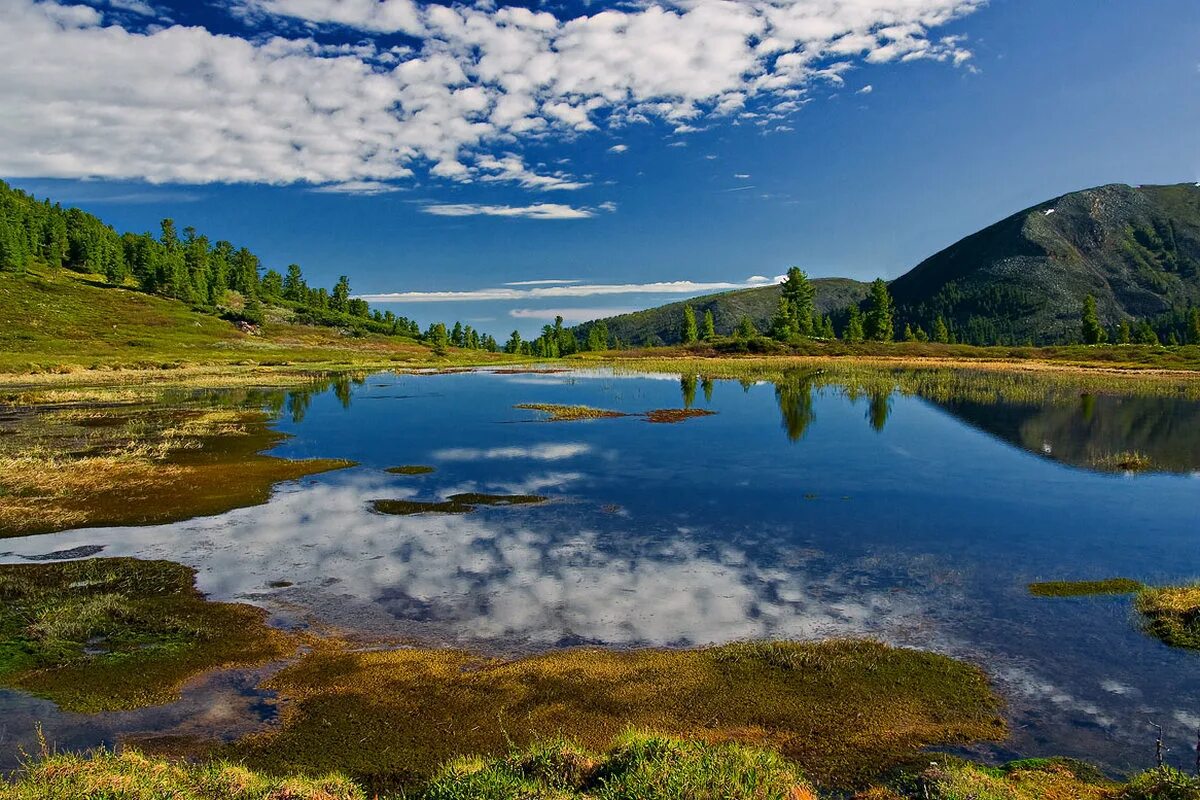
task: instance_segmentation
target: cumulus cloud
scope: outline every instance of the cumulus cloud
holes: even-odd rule
[[[507,181],[532,190],[569,190],[587,183],[566,174],[532,170],[512,151],[527,141],[658,120],[683,133],[735,116],[768,130],[802,107],[814,82],[843,82],[842,75],[856,65],[924,59],[964,65],[971,56],[960,36],[933,36],[931,31],[983,5],[981,0],[660,0],[626,10],[605,10],[568,19],[519,7],[448,6],[403,0],[241,0],[231,7],[259,30],[245,37],[178,25],[141,0],[112,0],[96,8],[51,0],[3,0],[4,22],[0,32],[0,173],[12,177],[119,178],[178,183],[251,182],[368,187],[410,177],[416,168],[453,181]],[[333,25],[350,31],[357,44],[330,44],[321,31]],[[395,46],[395,33],[410,37],[411,45]]]
[[[707,292],[755,287],[781,282],[785,276],[779,276],[773,279],[762,276],[754,276],[743,282],[698,282],[689,280],[618,284],[581,284],[559,285],[530,288],[514,288],[510,286],[461,291],[414,291],[361,295],[359,297],[370,302],[410,302],[515,301],[542,298],[581,297],[642,293],[649,294],[699,294]]]

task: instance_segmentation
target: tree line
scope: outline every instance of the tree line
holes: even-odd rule
[[[255,325],[264,322],[265,306],[282,307],[298,323],[344,328],[355,334],[373,333],[408,337],[431,344],[435,350],[449,346],[498,352],[496,339],[457,322],[452,327],[436,322],[422,330],[417,322],[389,311],[372,310],[366,301],[353,297],[348,276],[341,276],[332,288],[310,286],[298,264],[290,264],[281,272],[264,268],[257,254],[223,239],[214,242],[191,226],[180,231],[173,219],[162,220],[158,234],[119,232],[93,215],[46,200],[40,201],[0,180],[0,272],[22,272],[34,264],[103,276],[108,283],[182,301],[195,309]]]

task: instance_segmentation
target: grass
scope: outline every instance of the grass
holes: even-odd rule
[[[1069,597],[1095,595],[1119,595],[1136,593],[1145,588],[1140,582],[1125,578],[1111,578],[1111,579],[1080,581],[1055,581],[1031,583],[1028,587],[1030,594],[1041,597]]]
[[[874,795],[873,800],[920,798],[924,800],[1200,800],[1200,779],[1167,767],[1154,769],[1135,776],[1125,785],[1108,779],[1089,765],[1069,759],[1050,758],[1016,761],[997,769],[954,760],[933,766],[903,789]]]
[[[515,660],[488,658],[456,650],[351,650],[328,641],[266,683],[281,698],[281,727],[237,742],[224,754],[246,758],[250,766],[282,774],[343,770],[375,791],[421,784],[445,761],[461,755],[497,756],[547,737],[565,736],[585,747],[600,748],[631,727],[713,742],[733,742],[768,747],[797,762],[814,779],[841,785],[858,785],[911,757],[922,747],[1000,738],[1005,730],[987,680],[978,669],[942,656],[865,641],[831,641],[816,643],[747,643],[692,650],[638,650],[568,649]]]
[[[422,501],[391,499],[376,500],[372,502],[373,509],[379,513],[393,515],[411,515],[429,513],[462,514],[473,512],[480,506],[510,506],[539,504],[546,501],[547,497],[536,495],[497,495],[478,493],[458,493],[440,501]]]
[[[0,372],[16,376],[32,373],[175,369],[186,365],[235,368],[265,364],[280,366],[303,364],[342,369],[397,366],[424,366],[459,363],[504,363],[516,360],[509,355],[450,349],[440,358],[422,343],[402,337],[342,335],[337,329],[276,322],[263,324],[260,336],[241,333],[232,324],[212,315],[195,312],[181,302],[104,284],[97,276],[85,276],[66,270],[44,268],[21,274],[0,272]]]
[[[548,421],[570,421],[588,419],[625,417],[630,415],[620,412],[594,408],[582,405],[564,405],[544,403],[526,403],[513,406],[517,409],[539,411],[548,415]]]
[[[714,415],[718,412],[700,409],[658,409],[647,412],[643,415],[649,423],[670,424],[681,422],[687,419]]]
[[[1153,465],[1152,459],[1146,454],[1134,451],[1107,454],[1093,459],[1092,466],[1102,470],[1126,472],[1139,472],[1151,469]]]
[[[194,570],[171,562],[116,558],[41,564],[0,565],[0,683],[50,699],[66,710],[91,713],[160,704],[177,698],[181,685],[194,676],[220,667],[258,664],[284,657],[295,648],[290,638],[266,625],[264,611],[247,605],[207,602],[194,587]]]
[[[1135,607],[1146,619],[1149,632],[1169,645],[1200,650],[1200,583],[1182,586],[1145,588],[1136,596]]]
[[[160,394],[156,401],[59,404],[18,407],[0,418],[0,495],[0,537],[34,534],[86,526],[155,524],[218,513],[266,501],[276,483],[349,466],[351,462],[335,459],[289,460],[261,454],[285,438],[268,426],[272,416],[263,406],[278,401],[282,410],[287,398],[255,392],[232,393],[212,398]]]
[[[147,800],[309,800],[367,800],[361,788],[346,778],[334,775],[315,778],[266,776],[234,763],[216,762],[200,764],[176,763],[148,757],[132,749],[125,749],[118,753],[99,751],[88,755],[60,754],[46,757],[25,766],[11,783],[0,782],[0,800]]]
[[[384,471],[390,474],[403,475],[416,475],[429,474],[435,472],[435,467],[424,465],[403,465],[389,468]]]

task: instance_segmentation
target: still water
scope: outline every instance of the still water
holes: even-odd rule
[[[1038,599],[1025,590],[1029,581],[1123,576],[1158,584],[1200,578],[1200,401],[1175,398],[1022,394],[1020,401],[990,402],[973,392],[861,390],[804,371],[772,384],[604,371],[379,375],[314,394],[295,393],[282,400],[278,427],[291,435],[273,455],[352,459],[360,466],[280,486],[268,504],[161,527],[82,529],[0,542],[0,562],[91,554],[171,559],[197,568],[199,587],[216,599],[259,603],[282,625],[332,625],[349,631],[513,653],[580,644],[686,646],[749,638],[868,636],[965,658],[985,668],[1006,700],[1013,736],[990,754],[1083,756],[1117,772],[1151,765],[1155,722],[1164,727],[1172,761],[1189,766],[1200,717],[1200,654],[1172,649],[1141,633],[1129,597]],[[196,733],[235,735],[273,715],[253,674],[229,674],[199,681],[173,706],[90,718],[59,714],[50,703],[0,689],[0,768],[9,765],[37,719],[59,743],[85,747],[128,734]],[[480,508],[469,514],[381,515],[371,508],[380,499],[435,500],[466,492],[544,495],[543,505]],[[552,423],[519,403],[582,404],[632,413],[691,405],[717,413],[675,424],[652,424],[637,416]],[[1157,471],[1133,475],[1101,470],[1105,457],[1129,451],[1147,454]],[[437,468],[425,475],[388,475],[387,467],[420,464]]]

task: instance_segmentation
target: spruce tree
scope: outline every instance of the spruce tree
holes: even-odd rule
[[[698,338],[698,332],[695,314],[691,305],[685,305],[683,312],[683,321],[681,329],[681,339],[684,344],[688,344],[696,342]]]
[[[1190,312],[1188,326],[1188,334],[1187,339],[1190,344],[1200,344],[1200,307],[1193,307]]]
[[[786,281],[783,283],[781,295],[790,313],[791,327],[793,333],[810,337],[813,333],[813,324],[815,292],[805,272],[797,267],[793,267],[788,270]]]
[[[1100,323],[1097,311],[1097,305],[1094,296],[1088,294],[1084,301],[1081,319],[1081,329],[1084,343],[1092,345],[1103,343],[1106,338],[1106,333]]]
[[[862,315],[857,304],[853,304],[849,307],[847,324],[843,335],[843,339],[848,342],[857,343],[864,341],[864,331]]]
[[[757,330],[749,316],[743,315],[736,330],[736,334],[737,338],[745,340],[755,338],[759,335]]]
[[[710,341],[716,338],[715,323],[714,317],[711,309],[706,309],[703,320],[702,337],[705,341]]]
[[[1132,340],[1132,330],[1128,320],[1124,319],[1119,321],[1116,334],[1116,339],[1119,344],[1130,344]]]
[[[933,330],[933,337],[934,341],[944,344],[950,343],[950,332],[944,318],[939,314],[934,323]]]
[[[867,338],[875,341],[888,342],[894,340],[894,308],[892,299],[886,283],[882,278],[877,278],[871,285],[866,318],[865,331]]]
[[[787,341],[794,333],[798,333],[795,323],[792,305],[786,297],[781,295],[777,304],[777,308],[770,321],[770,337],[782,342]]]

